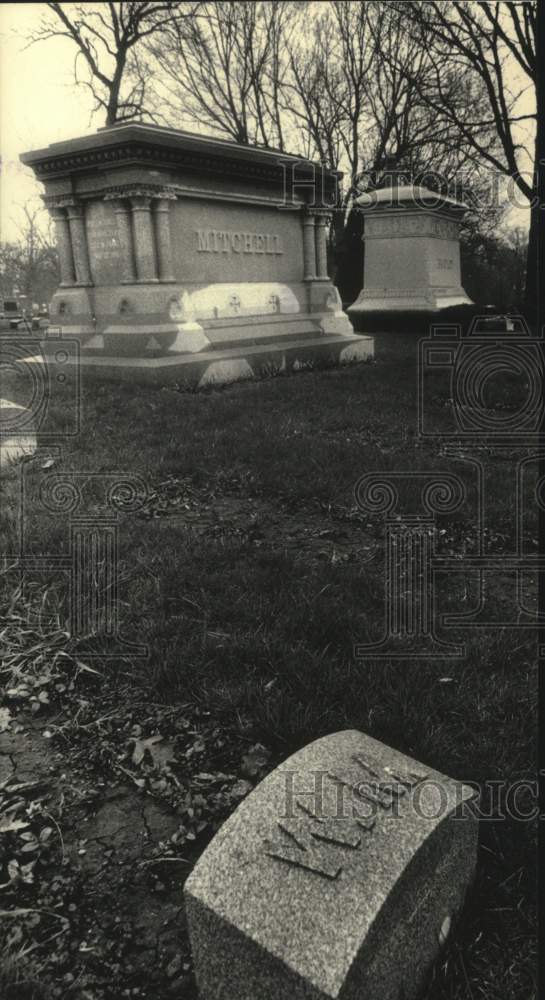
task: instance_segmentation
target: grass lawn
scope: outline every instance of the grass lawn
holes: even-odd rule
[[[463,918],[442,954],[426,995],[435,1000],[527,1000],[536,995],[534,921],[535,831],[534,824],[500,816],[508,784],[535,776],[536,684],[536,634],[530,629],[501,625],[513,581],[499,574],[487,586],[488,610],[500,622],[440,636],[467,645],[461,659],[355,659],[354,645],[380,640],[384,630],[384,516],[362,513],[354,499],[354,485],[365,472],[435,471],[459,474],[468,492],[460,509],[437,517],[438,550],[448,556],[476,551],[475,451],[461,446],[451,455],[437,443],[418,440],[416,338],[384,334],[378,346],[376,362],[337,370],[320,370],[198,393],[112,385],[84,386],[80,434],[66,442],[57,456],[46,443],[25,471],[27,551],[63,557],[69,545],[66,517],[44,511],[36,498],[47,477],[64,472],[86,473],[87,512],[96,517],[104,475],[138,474],[146,485],[146,498],[140,510],[120,515],[117,608],[123,639],[146,646],[146,656],[91,661],[119,683],[165,704],[196,706],[234,739],[263,744],[270,752],[271,767],[314,738],[347,727],[356,727],[451,776],[483,785],[483,808],[490,806],[491,781],[507,783],[491,808],[494,819],[482,822],[478,875]],[[485,470],[486,505],[485,550],[499,555],[513,551],[515,532],[513,477],[518,454],[489,448],[479,456]],[[68,590],[65,572],[51,566],[27,573],[24,593],[14,595],[17,580],[12,570],[4,572],[2,598],[7,607],[41,605],[42,621],[68,618]],[[477,598],[474,576],[450,571],[438,575],[435,598],[441,612],[470,610]],[[429,376],[426,388],[430,426],[446,432],[451,420],[449,385],[439,376]],[[17,480],[4,482],[3,548],[9,553],[17,550]],[[498,384],[489,406],[509,407],[518,387]],[[535,552],[536,519],[530,510],[523,524],[523,543]],[[51,403],[50,426],[61,427],[66,417],[61,404]],[[416,509],[415,489],[408,483],[402,496],[406,509]],[[95,653],[107,648],[107,640],[93,637]],[[525,598],[532,604],[534,584],[529,579]],[[206,835],[195,843],[197,854],[206,845]]]

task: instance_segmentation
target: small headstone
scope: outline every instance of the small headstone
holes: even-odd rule
[[[0,398],[0,468],[5,470],[26,456],[32,455],[37,449],[37,440],[32,411],[10,399]]]
[[[364,215],[364,240],[365,246],[363,288],[358,298],[348,311],[352,318],[372,314],[391,315],[397,313],[433,314],[448,307],[472,304],[461,283],[460,248],[460,225],[467,208],[464,204],[416,185],[387,188],[361,195],[355,202],[358,211]]]
[[[475,868],[478,822],[468,805],[475,792],[356,731],[344,731],[318,740],[299,751],[262,781],[226,822],[201,857],[185,885],[185,903],[197,982],[202,1000],[395,1000],[415,998],[461,907]]]

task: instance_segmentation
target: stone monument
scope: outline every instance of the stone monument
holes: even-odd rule
[[[96,134],[59,143],[21,156],[45,187],[44,201],[55,221],[60,262],[60,284],[51,301],[50,323],[78,342],[81,368],[98,376],[158,382],[192,380],[202,385],[250,376],[265,369],[289,369],[322,358],[343,362],[367,358],[373,351],[372,339],[355,335],[327,273],[326,226],[340,176],[308,161],[273,151],[144,124],[123,124],[98,130]]]
[[[394,186],[363,194],[354,200],[356,209],[364,215],[364,265],[363,288],[357,300],[348,310],[349,315],[356,321],[370,314],[386,316],[404,313],[431,315],[447,307],[472,304],[461,284],[459,233],[460,223],[468,207],[454,199],[415,185]]]
[[[451,922],[461,907],[475,870],[478,823],[469,806],[475,792],[356,731],[344,731],[318,740],[299,751],[262,781],[224,824],[198,862],[185,885],[185,904],[197,982],[202,1000],[407,1000],[416,997],[430,966],[449,933]]]

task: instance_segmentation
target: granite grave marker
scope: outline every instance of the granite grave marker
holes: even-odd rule
[[[185,903],[197,981],[202,1000],[408,1000],[415,997],[460,908],[475,869],[478,822],[468,805],[475,792],[357,731],[345,731],[317,740],[294,755],[261,782],[223,825],[198,862],[185,885]]]

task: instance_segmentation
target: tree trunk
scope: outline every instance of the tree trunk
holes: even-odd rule
[[[348,306],[354,302],[362,288],[363,282],[364,245],[362,240],[363,232],[363,216],[357,208],[353,208],[344,224],[344,210],[334,213],[335,260],[336,266],[333,280],[338,289],[344,306]]]
[[[540,214],[543,210],[545,191],[545,138],[543,130],[540,126],[544,109],[544,88],[542,76],[538,76],[536,90],[536,108],[537,116],[534,161],[533,192],[534,196],[531,211],[527,257],[525,297],[525,314],[529,323],[539,325],[543,320],[543,314],[540,318],[540,309],[543,305],[540,295],[539,268],[542,264],[545,245],[540,218]],[[537,5],[537,37],[540,37],[539,28],[543,29],[545,19],[543,13],[542,4]]]
[[[538,302],[538,293],[539,285],[538,281],[539,267],[539,218],[540,210],[537,203],[530,211],[530,224],[526,266],[526,280],[524,301],[525,305],[524,310],[527,321],[531,324],[537,322]]]
[[[114,125],[117,122],[119,113],[119,102],[121,86],[126,59],[126,50],[121,47],[117,54],[117,59],[115,71],[110,84],[108,99],[106,121],[106,126]]]

